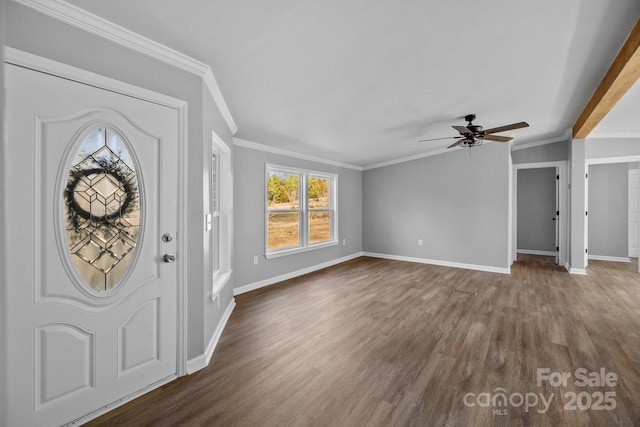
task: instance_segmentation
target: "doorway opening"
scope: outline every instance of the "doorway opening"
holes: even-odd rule
[[[513,165],[513,188],[512,209],[513,213],[512,236],[512,263],[516,261],[518,253],[538,255],[553,256],[556,265],[566,266],[568,245],[567,240],[568,221],[567,182],[567,161],[562,161],[521,164]]]
[[[638,256],[638,246],[640,239],[639,215],[640,211],[640,170],[638,166],[639,156],[624,156],[626,157],[586,159],[585,192],[585,267],[589,265],[590,260],[630,263]]]

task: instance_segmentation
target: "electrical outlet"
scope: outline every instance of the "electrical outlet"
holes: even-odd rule
[[[254,256],[253,259],[253,263],[254,265],[258,265],[258,256]]]
[[[343,238],[342,243],[343,246],[346,246],[346,238]]]
[[[423,241],[422,239],[418,239],[418,246],[423,246]]]

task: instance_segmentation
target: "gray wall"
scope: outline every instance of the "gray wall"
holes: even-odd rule
[[[478,148],[453,150],[447,153],[365,171],[363,178],[363,251],[376,253],[502,268],[509,268],[508,240],[509,184],[510,179],[509,146],[505,144],[486,144]],[[417,246],[417,239],[423,239],[424,247]]]
[[[192,234],[196,235],[202,233],[203,221],[202,211],[209,213],[210,207],[210,181],[209,177],[212,130],[224,141],[231,150],[231,156],[233,161],[233,151],[232,136],[207,86],[202,82],[202,105],[203,117],[202,144],[203,154],[198,162],[195,155],[190,159],[194,160],[194,171],[199,167],[204,173],[200,174],[200,178],[203,182],[203,196],[198,199],[194,193],[194,198],[201,201],[201,212],[196,211],[193,216],[201,215],[200,225],[196,222],[192,225],[201,227]],[[216,331],[228,306],[233,300],[233,285],[235,278],[233,274],[219,295],[219,301],[212,301],[210,297],[210,283],[207,278],[211,277],[210,265],[210,236],[208,232],[202,234],[202,245],[199,252],[196,244],[192,252],[203,258],[197,263],[203,267],[204,286],[199,287],[199,292],[190,300],[203,305],[203,321],[204,325],[203,340],[205,350]],[[231,267],[233,259],[233,248],[231,248]],[[228,221],[232,228],[232,217]],[[197,341],[197,336],[190,339]],[[233,246],[233,237],[230,242]],[[198,287],[194,287],[195,291]]]
[[[555,252],[555,244],[556,224],[554,220],[556,208],[556,168],[541,168],[537,169],[518,169],[517,184],[517,249]]]
[[[587,159],[609,157],[632,156],[640,155],[640,138],[612,138],[606,139],[590,138],[586,140],[586,150],[585,155]]]
[[[613,164],[590,165],[588,169],[589,176],[588,181],[588,249],[590,255],[595,255],[615,257],[628,257],[628,163]]]
[[[362,248],[362,172],[252,149],[234,146],[234,234],[235,238],[234,261],[235,287],[240,287],[361,252]],[[339,245],[291,255],[268,259],[264,258],[265,250],[264,231],[265,170],[266,163],[338,174],[338,209]],[[259,256],[259,265],[253,265],[253,256]],[[346,246],[342,246],[342,239],[346,239]]]
[[[210,135],[205,134],[207,129],[213,128],[231,147],[231,135],[218,112],[203,95],[202,78],[151,58],[43,15],[13,2],[7,2],[7,45],[25,51],[154,91],[187,101],[188,105],[188,205],[187,265],[188,275],[187,291],[188,307],[188,332],[187,343],[189,359],[200,356],[204,353],[208,340],[205,336],[205,322],[214,322],[216,318],[203,302],[203,290],[209,283],[204,275],[207,260],[203,257],[203,219],[205,215],[203,197],[208,192],[203,177],[203,155],[204,145],[209,143]],[[225,307],[230,301],[230,291],[226,291],[221,306]],[[213,325],[207,325],[208,331]]]
[[[513,164],[520,164],[546,162],[568,160],[570,141],[562,141],[554,143],[528,148],[516,150],[512,150],[512,160]]]
[[[6,417],[7,411],[7,398],[8,394],[6,377],[7,375],[7,353],[8,344],[7,340],[6,295],[6,279],[5,274],[6,270],[4,266],[5,261],[5,239],[0,238],[0,425],[8,425]],[[6,14],[5,0],[0,0],[0,99],[4,100],[4,55]],[[4,127],[4,102],[0,102],[0,183],[4,183],[5,179],[3,174],[6,169],[4,163],[6,160],[5,154]],[[5,236],[5,222],[7,206],[7,198],[4,193],[4,185],[0,185],[0,236]]]

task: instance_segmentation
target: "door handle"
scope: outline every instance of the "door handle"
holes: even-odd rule
[[[174,255],[170,253],[166,253],[168,254],[164,254],[163,259],[164,262],[167,263],[171,263],[175,262],[175,255]]]

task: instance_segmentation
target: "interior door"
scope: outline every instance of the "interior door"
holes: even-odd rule
[[[176,375],[177,321],[177,278],[176,255],[177,206],[178,112],[171,108],[17,66],[6,65],[7,162],[8,228],[6,237],[11,249],[7,266],[9,391],[9,425],[58,425],[67,423]]]
[[[639,222],[639,212],[638,208],[640,200],[640,178],[640,169],[629,169],[628,194],[628,240],[629,244],[628,253],[628,257],[638,257],[638,244]]]

